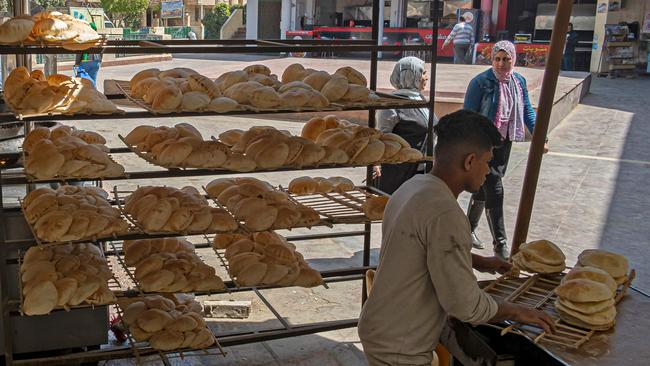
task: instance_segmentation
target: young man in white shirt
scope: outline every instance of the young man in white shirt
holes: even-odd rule
[[[471,253],[471,231],[467,217],[456,201],[462,191],[475,192],[481,187],[489,170],[488,164],[492,157],[492,148],[500,143],[500,134],[490,121],[478,113],[462,110],[442,117],[434,129],[438,138],[435,150],[435,162],[430,174],[417,175],[406,182],[393,194],[385,210],[382,228],[382,242],[379,263],[372,290],[361,314],[358,331],[370,366],[399,365],[430,365],[433,352],[448,315],[473,324],[510,320],[538,325],[547,331],[553,331],[553,320],[544,312],[509,303],[499,303],[479,288],[473,269],[483,272],[503,273],[512,268],[510,264],[496,257],[482,257]]]

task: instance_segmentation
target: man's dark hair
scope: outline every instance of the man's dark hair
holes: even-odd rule
[[[486,151],[501,144],[501,136],[498,130],[489,119],[478,113],[468,110],[460,110],[444,116],[434,128],[437,138],[435,153],[437,155],[449,149],[462,145],[470,146],[474,148],[478,151]]]
[[[460,22],[465,22],[466,20],[464,16],[460,16],[459,18]]]

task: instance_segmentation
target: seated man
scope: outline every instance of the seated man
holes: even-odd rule
[[[462,191],[476,192],[484,182],[492,155],[492,148],[500,143],[500,133],[489,120],[477,113],[462,110],[442,117],[435,129],[438,139],[435,151],[435,161],[431,173],[415,176],[403,184],[392,196],[385,210],[382,229],[382,243],[379,262],[372,291],[362,311],[358,328],[359,335],[370,366],[387,365],[431,365],[433,352],[448,315],[473,324],[511,320],[538,325],[548,332],[553,330],[553,321],[546,313],[510,303],[499,303],[479,288],[472,268],[482,272],[503,273],[510,269],[510,264],[496,257],[482,257],[471,253],[471,232],[467,217],[456,201]]]

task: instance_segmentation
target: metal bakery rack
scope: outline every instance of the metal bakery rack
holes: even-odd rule
[[[48,315],[29,317],[20,315],[20,281],[18,277],[20,255],[33,245],[57,245],[52,243],[41,243],[36,239],[19,206],[7,205],[4,199],[8,186],[22,186],[32,190],[36,182],[15,164],[5,164],[0,171],[0,269],[1,350],[7,365],[25,365],[38,364],[59,365],[135,357],[137,363],[149,356],[158,357],[158,361],[168,365],[172,357],[216,356],[224,354],[223,347],[245,344],[355,327],[358,319],[341,319],[292,325],[264,296],[263,291],[274,287],[239,287],[227,276],[225,293],[253,291],[279,321],[280,326],[261,329],[215,334],[219,344],[208,350],[159,352],[144,344],[135,342],[129,337],[128,344],[109,344],[107,339],[109,319],[108,306],[80,307],[69,311],[57,310]],[[391,46],[379,45],[379,22],[373,20],[370,40],[214,40],[106,41],[102,46],[80,51],[71,51],[58,46],[31,44],[12,46],[0,46],[0,55],[56,54],[95,53],[145,54],[179,53],[219,54],[314,52],[335,52],[340,53],[361,52],[369,54],[370,73],[369,88],[376,92],[379,52],[418,51],[431,54],[431,86],[428,101],[405,100],[378,93],[379,99],[372,104],[338,103],[321,110],[328,111],[368,110],[368,127],[376,127],[375,111],[380,109],[403,108],[426,108],[430,109],[428,125],[430,133],[433,127],[437,48],[430,45],[409,45]],[[360,206],[366,196],[384,194],[373,187],[361,187],[357,191],[316,196],[292,197],[296,202],[312,207],[321,215],[323,227],[306,234],[286,236],[289,241],[318,240],[329,238],[363,237],[363,252],[360,266],[321,271],[325,284],[348,281],[363,281],[361,300],[365,300],[365,273],[370,267],[370,251],[371,221],[365,218]],[[174,118],[211,115],[248,115],[316,111],[312,109],[288,110],[237,110],[226,113],[191,113],[155,114],[139,101],[131,99],[126,84],[112,81],[120,92],[106,96],[112,100],[121,100],[132,104],[125,112],[108,115],[54,115],[22,116],[0,106],[0,125],[22,121],[26,135],[37,121],[71,121],[125,119],[169,118],[171,124]],[[119,301],[144,294],[123,261],[122,240],[156,237],[176,236],[172,234],[147,235],[134,224],[132,231],[109,238],[92,238],[92,242],[103,248],[110,266],[120,280],[113,285]],[[156,168],[143,171],[127,171],[125,177],[111,177],[102,180],[156,180],[156,185],[164,185],[164,178],[228,175],[243,173],[223,170]],[[440,17],[441,1],[434,0],[431,8],[433,39],[438,39],[437,23]],[[203,235],[198,237],[195,247],[198,251],[211,250],[212,236]],[[351,167],[345,164],[313,167],[275,169],[271,172]],[[14,163],[22,158],[22,152],[0,153],[0,160]],[[88,179],[52,178],[37,183],[77,182]],[[109,154],[135,154],[127,147],[113,147]],[[226,276],[227,261],[218,249],[215,254]],[[379,0],[374,0],[372,18],[379,19]],[[351,223],[362,224],[363,230],[346,230],[345,225]],[[366,180],[372,182],[372,167],[366,166]],[[430,155],[434,142],[429,139],[427,146]],[[116,311],[120,313],[122,308],[117,304]]]

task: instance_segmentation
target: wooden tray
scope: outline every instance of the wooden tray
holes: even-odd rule
[[[506,301],[532,308],[545,311],[550,314],[554,321],[556,328],[556,332],[552,334],[547,333],[536,326],[513,323],[503,329],[501,334],[512,333],[524,336],[531,339],[534,343],[543,342],[562,346],[572,349],[577,349],[591,338],[597,331],[589,329],[584,329],[567,323],[560,319],[554,304],[557,296],[554,292],[555,288],[559,286],[562,278],[566,274],[561,274],[549,276],[536,274],[532,275],[523,274],[516,278],[506,274],[493,281],[483,289],[499,301]],[[631,270],[627,281],[618,288],[615,302],[618,304],[627,291],[636,274],[635,270]]]

